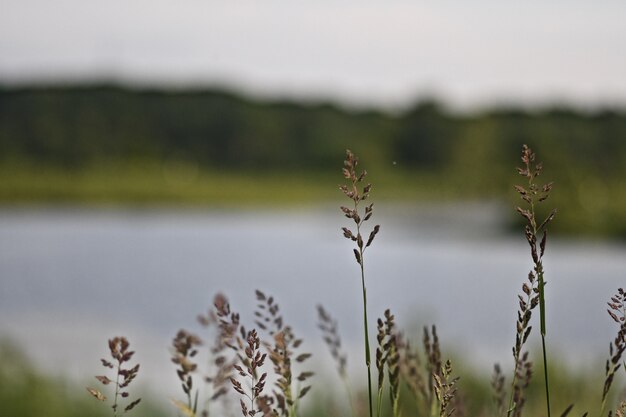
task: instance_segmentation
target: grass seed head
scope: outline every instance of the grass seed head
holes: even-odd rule
[[[322,331],[323,339],[327,346],[336,364],[338,373],[342,379],[347,377],[346,369],[347,363],[347,355],[342,350],[340,334],[339,334],[337,321],[326,311],[322,305],[317,305],[318,317],[318,328]]]
[[[130,395],[126,389],[134,381],[138,374],[140,367],[139,363],[132,367],[127,363],[130,362],[135,352],[129,350],[130,344],[125,337],[115,337],[108,340],[109,352],[114,361],[111,362],[105,359],[101,359],[102,366],[109,370],[116,370],[115,376],[111,378],[105,375],[98,375],[94,377],[104,386],[113,386],[114,392],[113,403],[111,407],[115,416],[117,416],[120,398],[128,398]],[[96,399],[103,402],[106,401],[106,396],[96,389],[87,386],[87,391]],[[124,412],[130,411],[141,402],[141,397],[131,402],[124,408]]]

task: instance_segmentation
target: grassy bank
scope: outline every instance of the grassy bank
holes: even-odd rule
[[[17,417],[82,417],[86,416],[95,417],[102,417],[110,415],[107,411],[89,398],[82,387],[75,383],[59,377],[55,377],[44,374],[34,367],[19,347],[9,340],[0,338],[0,402],[2,410],[2,415]],[[136,417],[159,417],[169,415],[163,410],[159,410],[149,404],[144,409],[137,412]]]
[[[46,375],[34,367],[18,346],[5,339],[0,342],[0,400],[3,405],[3,412],[7,415],[18,417],[80,417],[84,416],[99,417],[110,416],[109,410],[92,400],[78,383],[58,377]],[[555,386],[560,387],[555,392],[555,405],[557,409],[564,409],[572,398],[577,398],[577,410],[587,410],[596,408],[602,384],[601,365],[599,361],[597,366],[589,370],[580,369],[572,371],[563,366],[555,366],[552,375]],[[484,371],[465,367],[462,356],[455,356],[454,361],[461,377],[459,385],[464,395],[465,405],[470,416],[479,416],[481,410],[490,409],[492,400],[492,393],[489,377]],[[302,417],[317,417],[337,415],[337,411],[347,408],[345,400],[334,388],[339,381],[332,380],[322,381],[317,378],[316,388],[302,413]],[[136,417],[149,416],[155,417],[176,415],[174,406],[166,404],[157,408],[157,404],[167,403],[167,399],[157,399],[147,397],[132,415]],[[541,415],[543,403],[541,387],[534,385],[529,388],[527,410],[529,415]],[[413,411],[405,415],[415,415],[415,406],[411,402],[411,394],[407,390],[401,394],[404,409]],[[355,386],[357,398],[364,398],[364,386]],[[164,364],[171,367],[174,378],[174,365]],[[177,393],[170,393],[174,398]]]
[[[510,301],[519,307],[514,321],[513,356],[510,364],[495,364],[489,383],[485,375],[463,368],[465,357],[450,358],[445,342],[439,338],[436,326],[425,327],[421,338],[398,327],[390,308],[374,321],[368,314],[366,283],[370,278],[370,251],[381,226],[375,223],[374,208],[370,201],[371,186],[355,155],[347,150],[343,170],[344,183],[339,188],[346,197],[340,209],[344,216],[343,235],[353,248],[345,253],[355,262],[353,275],[361,283],[362,310],[354,313],[363,318],[363,354],[348,354],[342,346],[339,324],[328,310],[318,304],[318,326],[328,350],[324,356],[335,368],[344,386],[329,393],[327,384],[315,393],[315,369],[309,360],[312,354],[295,329],[291,327],[274,297],[256,289],[250,302],[255,307],[252,322],[242,318],[226,296],[218,292],[207,312],[197,317],[196,328],[203,327],[202,333],[182,327],[173,339],[170,352],[182,390],[173,402],[182,414],[191,417],[208,416],[220,400],[224,409],[249,417],[346,416],[348,408],[353,417],[399,417],[404,415],[438,417],[498,417],[599,415],[622,416],[626,414],[626,402],[619,390],[623,382],[623,355],[626,350],[626,292],[620,287],[613,296],[607,295],[609,320],[614,320],[617,336],[612,336],[606,365],[587,364],[580,375],[553,362],[556,353],[548,348],[546,279],[552,279],[552,272],[544,270],[543,260],[547,245],[547,234],[557,213],[552,200],[545,204],[553,189],[553,182],[543,180],[543,168],[530,148],[524,145],[515,190],[521,200],[514,209],[523,220],[523,233],[530,249],[531,268],[523,278],[518,297]],[[107,376],[95,376],[108,393],[114,384],[114,410],[117,405],[119,388],[126,389],[140,368],[133,363],[128,338],[116,337],[108,340],[111,362],[102,361]],[[357,384],[348,378],[347,361],[360,367],[366,373]],[[101,391],[88,388],[95,399],[105,402]],[[310,408],[301,400],[308,394],[307,399],[315,395]],[[441,308],[453,308],[446,299],[441,299]],[[208,354],[209,361],[199,359],[198,352]],[[529,347],[541,340],[540,351]],[[384,277],[391,287],[394,277]],[[452,346],[456,351],[463,351],[464,346]],[[381,296],[374,291],[369,298]],[[580,305],[591,310],[597,306]]]
[[[132,206],[201,207],[214,208],[295,207],[336,202],[339,197],[335,172],[317,171],[302,171],[269,172],[210,170],[180,163],[163,164],[149,163],[101,164],[78,170],[23,164],[7,164],[0,166],[0,203],[6,207],[26,205],[79,205],[88,207],[117,206]],[[596,177],[582,176],[572,172],[557,179],[558,189],[553,196],[556,206],[566,207],[553,227],[555,232],[562,235],[626,239],[626,182],[617,179],[603,180]],[[489,179],[483,179],[454,172],[442,174],[404,170],[392,166],[387,169],[374,169],[373,174],[377,177],[376,194],[379,202],[425,203],[449,202],[486,199],[499,200],[508,205],[515,201],[515,192],[509,185],[514,178],[514,172]],[[511,214],[511,227],[519,220]]]
[[[614,295],[606,294],[608,304],[583,303],[575,307],[588,311],[609,306],[607,319],[615,328],[606,338],[609,345],[605,365],[599,359],[573,370],[554,361],[559,356],[549,344],[550,327],[546,318],[554,301],[545,285],[554,276],[551,268],[543,269],[544,254],[552,249],[547,234],[559,217],[553,201],[553,182],[544,179],[543,167],[529,148],[524,145],[515,188],[519,200],[510,209],[522,218],[521,232],[529,245],[519,254],[529,262],[529,272],[520,274],[519,296],[510,299],[518,312],[511,319],[512,357],[508,363],[494,364],[492,377],[488,377],[490,369],[476,371],[467,368],[467,345],[450,346],[439,337],[436,325],[424,327],[422,335],[399,328],[390,307],[377,319],[368,316],[366,282],[382,278],[387,286],[404,291],[421,291],[420,284],[399,286],[392,276],[371,276],[370,260],[378,254],[367,249],[382,244],[376,237],[381,227],[370,198],[371,186],[355,155],[347,150],[343,168],[342,234],[352,249],[337,254],[354,261],[352,277],[337,277],[358,280],[361,284],[357,296],[363,300],[363,309],[353,313],[363,317],[363,353],[348,352],[342,344],[340,326],[330,311],[319,305],[317,323],[328,351],[310,351],[311,343],[300,339],[299,329],[292,328],[274,296],[254,289],[255,279],[252,275],[250,288],[239,288],[234,291],[251,294],[247,302],[254,309],[253,318],[240,316],[225,294],[217,293],[208,309],[196,317],[195,325],[177,330],[170,346],[170,364],[139,364],[129,341],[125,336],[107,337],[110,355],[93,362],[99,366],[86,390],[115,417],[122,415],[121,409],[146,413],[151,405],[149,399],[142,401],[133,381],[148,366],[169,366],[181,389],[168,398],[182,416],[195,417],[232,414],[247,417],[305,417],[314,416],[393,417],[410,416],[437,417],[610,416],[623,416],[626,412],[626,401],[621,391],[624,381],[624,354],[626,350],[626,292],[620,287]],[[36,405],[60,408],[87,409],[72,391],[63,390],[59,382],[37,375],[16,350],[0,350],[0,398],[19,404],[13,414],[28,416],[46,413]],[[319,370],[309,360],[313,354],[337,370],[335,386],[315,378]],[[358,365],[367,377],[357,382],[348,378],[347,363],[353,368]],[[278,174],[286,190],[301,182],[297,176],[285,179]],[[440,297],[440,308],[459,309],[446,297]],[[477,303],[489,303],[491,295],[487,291],[473,299]],[[415,264],[415,277],[429,280],[428,273]],[[172,177],[167,171],[163,181],[190,179],[190,175]],[[396,186],[406,185],[398,178],[386,177],[380,186],[384,189],[386,181],[395,181]],[[369,295],[370,300],[382,294],[373,290]],[[476,285],[469,276],[466,285]],[[473,311],[458,311],[470,317]],[[312,252],[311,259],[323,262]],[[207,174],[194,173],[198,179]],[[437,192],[445,191],[431,184]],[[393,298],[384,302],[393,305]]]
[[[178,163],[164,164],[138,162],[131,164],[99,164],[81,169],[70,170],[52,166],[38,166],[30,164],[10,164],[0,165],[0,202],[5,204],[16,203],[35,203],[122,204],[126,205],[159,204],[202,205],[209,206],[307,204],[338,200],[336,171],[291,170],[287,171],[220,170],[200,169],[195,165]],[[497,193],[493,188],[479,190],[472,187],[458,187],[452,177],[431,173],[421,173],[398,169],[376,171],[378,179],[377,193],[383,200],[418,201],[446,200],[479,197]]]
[[[18,346],[5,339],[0,344],[0,400],[3,405],[3,414],[18,417],[81,417],[85,416],[96,417],[110,416],[110,411],[90,398],[81,385],[73,381],[47,375],[36,369]],[[555,391],[554,401],[556,409],[564,409],[574,397],[577,401],[576,410],[591,410],[596,408],[602,384],[601,362],[597,366],[588,370],[581,369],[573,371],[563,366],[555,366],[551,375],[554,384],[560,388]],[[484,371],[465,367],[462,356],[455,356],[454,361],[461,377],[459,384],[464,396],[465,406],[469,416],[480,416],[481,410],[491,409],[492,403],[492,391],[489,377]],[[302,411],[301,417],[318,417],[338,415],[338,410],[345,410],[347,405],[343,396],[337,394],[340,387],[335,379],[323,381],[318,378],[312,396]],[[131,415],[138,417],[148,416],[155,417],[177,415],[174,406],[167,403],[167,398],[156,399],[144,396],[142,403]],[[543,400],[541,387],[533,384],[528,391],[527,415],[542,415]],[[407,410],[406,416],[413,415],[417,412],[410,393],[406,389],[401,395],[403,409]],[[366,394],[363,386],[355,386],[355,397],[363,399]],[[172,368],[172,377],[174,377],[174,365],[162,364]],[[171,393],[171,397],[175,397],[177,393]]]

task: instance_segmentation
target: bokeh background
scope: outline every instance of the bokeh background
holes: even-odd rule
[[[167,399],[181,396],[167,346],[179,327],[196,329],[195,316],[207,310],[215,293],[226,292],[235,308],[251,321],[256,287],[276,296],[287,319],[311,347],[322,382],[337,379],[316,327],[315,305],[322,303],[338,318],[354,379],[360,378],[360,281],[349,243],[339,231],[348,222],[339,211],[342,160],[348,147],[359,156],[373,186],[374,221],[383,227],[368,256],[368,286],[372,318],[392,307],[406,333],[419,339],[419,328],[437,322],[445,349],[477,377],[488,375],[494,361],[511,366],[517,293],[531,265],[512,185],[522,181],[516,174],[522,144],[529,144],[544,163],[544,180],[556,182],[546,208],[558,207],[546,255],[549,342],[555,358],[572,372],[585,372],[589,380],[602,377],[606,347],[616,331],[603,306],[624,281],[626,224],[626,5],[619,1],[494,2],[348,1],[289,2],[284,0],[224,2],[203,0],[76,1],[4,0],[0,6],[0,339],[0,396],[16,406],[12,415],[81,415],[95,403],[82,388],[98,373],[108,338],[122,333],[130,338],[142,367],[138,384],[154,398],[142,411],[146,415],[175,414]]]

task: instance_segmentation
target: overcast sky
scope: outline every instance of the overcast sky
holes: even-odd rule
[[[223,83],[254,94],[336,99],[350,103],[399,107],[424,94],[437,95],[452,105],[464,108],[504,101],[531,104],[567,101],[583,106],[614,103],[626,107],[626,2],[621,0],[492,1],[410,0],[253,0],[0,0],[0,84],[34,80],[78,80],[107,78],[142,84],[207,85]]]

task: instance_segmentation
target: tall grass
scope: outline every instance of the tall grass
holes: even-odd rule
[[[514,348],[515,368],[511,393],[507,415],[521,416],[520,408],[523,404],[522,387],[517,384],[519,379],[524,378],[530,379],[530,365],[527,354],[522,354],[522,348],[528,337],[532,328],[529,324],[532,309],[538,304],[540,311],[540,332],[541,336],[547,416],[551,417],[547,354],[546,349],[546,319],[544,270],[542,261],[546,247],[548,226],[557,213],[554,208],[541,223],[537,220],[536,205],[546,200],[549,196],[553,184],[550,182],[543,185],[537,184],[536,180],[542,172],[543,165],[535,161],[535,154],[528,146],[524,145],[521,159],[525,166],[517,169],[519,174],[528,180],[527,186],[516,185],[515,188],[527,206],[515,208],[526,221],[525,230],[525,237],[530,246],[533,263],[533,270],[529,272],[528,279],[529,285],[524,284],[523,291],[527,299],[520,295],[520,310],[518,317],[516,342]],[[524,372],[523,376],[520,372]]]
[[[94,377],[104,386],[112,386],[114,394],[112,408],[114,417],[120,416],[121,398],[125,399],[129,397],[128,387],[133,381],[137,377],[140,365],[138,364],[132,367],[127,367],[135,352],[128,349],[130,345],[126,337],[115,337],[107,342],[113,362],[106,359],[101,359],[102,366],[115,372],[112,379],[105,375],[98,375]],[[87,387],[87,391],[98,400],[103,402],[107,400],[106,396],[98,389]],[[129,402],[123,409],[121,413],[124,414],[132,410],[141,402],[141,398]]]
[[[361,190],[359,186],[363,181],[368,173],[364,170],[358,173],[357,169],[358,163],[358,158],[349,150],[347,150],[343,171],[344,178],[348,181],[348,185],[341,185],[340,189],[353,203],[353,208],[342,206],[341,210],[347,218],[352,219],[356,227],[356,234],[351,230],[345,227],[343,229],[344,237],[356,242],[357,246],[353,251],[357,262],[360,268],[363,305],[364,342],[365,352],[365,363],[367,370],[367,378],[369,410],[369,416],[373,417],[372,385],[371,372],[371,357],[368,326],[369,325],[367,311],[367,295],[365,279],[364,255],[365,251],[371,244],[379,231],[380,226],[376,225],[370,233],[366,243],[364,241],[361,230],[365,222],[371,218],[373,211],[373,204],[366,206],[363,214],[359,211],[361,203],[369,197],[369,193],[371,189],[371,184],[367,183]]]
[[[342,348],[338,323],[323,306],[318,306],[319,328],[345,388],[345,401],[349,404],[353,417],[365,416],[376,417],[412,415],[420,417],[508,417],[537,416],[537,409],[528,410],[528,400],[537,398],[533,384],[533,359],[526,346],[532,331],[534,310],[538,307],[543,367],[543,400],[545,407],[540,415],[552,416],[551,396],[569,385],[562,378],[550,384],[546,338],[546,310],[544,257],[549,226],[555,217],[555,208],[540,219],[538,205],[548,199],[553,183],[537,184],[543,167],[529,147],[522,148],[522,166],[517,172],[528,181],[524,186],[514,186],[525,206],[515,208],[525,220],[524,233],[530,248],[532,268],[522,284],[515,326],[512,380],[507,384],[505,373],[499,365],[495,365],[491,386],[492,403],[472,406],[473,396],[485,396],[471,383],[464,385],[450,359],[445,358],[436,326],[424,327],[421,343],[415,344],[396,324],[395,317],[389,308],[377,321],[375,358],[371,354],[365,273],[365,254],[380,230],[379,224],[364,235],[364,225],[373,215],[373,204],[364,205],[373,186],[365,181],[366,171],[357,171],[359,160],[351,151],[347,151],[342,172],[346,183],[339,188],[351,202],[351,207],[340,206],[342,213],[353,222],[352,228],[342,227],[343,236],[355,244],[353,255],[359,267],[363,310],[363,348],[367,375],[364,401],[359,401],[360,384],[355,386],[348,378],[348,357]],[[235,411],[246,417],[303,417],[307,412],[300,407],[301,399],[311,392],[310,380],[315,374],[306,366],[310,357],[296,331],[287,324],[275,298],[257,289],[254,317],[247,327],[224,295],[218,294],[208,312],[197,317],[205,337],[181,328],[172,342],[172,359],[184,396],[172,400],[178,412],[189,417],[230,414]],[[619,325],[617,334],[610,345],[601,394],[597,396],[599,416],[625,416],[626,402],[615,401],[610,391],[624,364],[622,359],[626,348],[626,293],[620,288],[608,303],[608,314]],[[133,354],[126,339],[119,337],[108,341],[114,363],[102,359],[104,367],[117,372],[112,379],[103,375],[96,377],[103,385],[114,385],[113,416],[130,411],[138,405],[140,400],[131,401],[122,412],[118,401],[129,396],[127,388],[138,374],[139,366],[127,367]],[[563,407],[560,416],[567,417],[575,405],[559,398],[558,407]],[[203,348],[209,358],[204,367],[199,364],[197,355]],[[375,395],[372,380],[372,358],[377,370],[377,389]],[[97,400],[105,401],[105,395],[92,387],[87,389]]]

